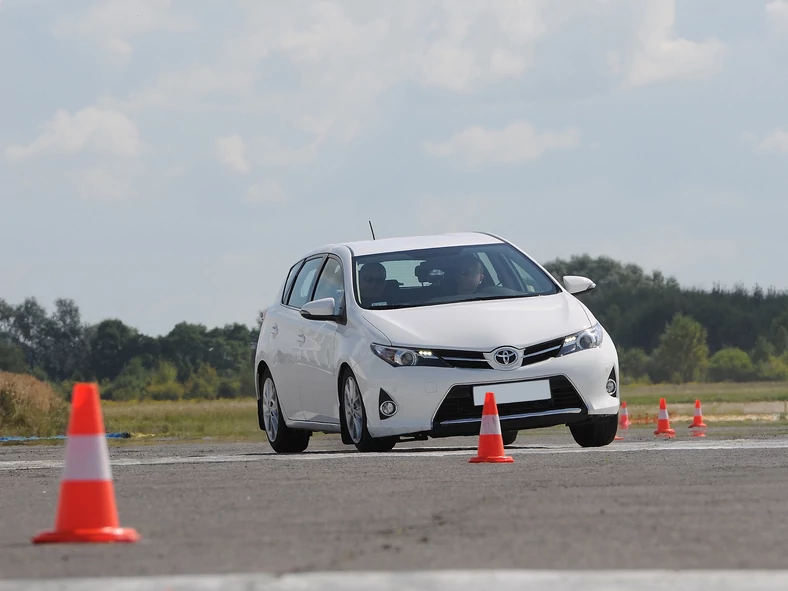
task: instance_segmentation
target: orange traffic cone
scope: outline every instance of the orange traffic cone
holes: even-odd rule
[[[133,529],[120,527],[116,505],[104,425],[97,385],[93,384],[78,383],[73,387],[72,406],[68,425],[64,467],[61,479],[55,531],[43,532],[32,539],[34,543],[86,542],[137,542],[141,536]]]
[[[486,392],[485,401],[483,409],[477,456],[470,459],[469,463],[509,463],[513,462],[513,458],[505,455],[499,417],[493,392]]]
[[[660,405],[658,417],[658,424],[657,429],[654,433],[654,435],[666,435],[672,438],[675,434],[675,430],[670,427],[669,417],[665,398],[660,398]]]
[[[700,400],[696,400],[695,405],[694,415],[693,422],[688,428],[705,428],[708,426],[703,422],[703,418]]]
[[[621,412],[619,420],[619,425],[620,429],[624,430],[628,430],[629,426],[632,424],[630,420],[626,401],[621,401]]]
[[[695,405],[694,415],[693,422],[688,428],[697,430],[693,432],[693,437],[704,437],[706,436],[704,431],[707,427],[703,421],[703,417],[702,413],[700,400],[696,400]]]

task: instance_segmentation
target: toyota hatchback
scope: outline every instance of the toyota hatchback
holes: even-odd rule
[[[484,233],[452,234],[372,240],[330,245],[305,254],[290,269],[272,306],[265,308],[255,356],[259,424],[276,452],[300,452],[306,449],[312,432],[339,433],[344,443],[363,451],[389,451],[400,440],[479,435],[485,392],[494,392],[505,445],[513,443],[519,430],[566,425],[579,446],[603,446],[613,442],[617,429],[619,406],[619,363],[611,337],[577,296],[596,287],[590,279],[568,275],[559,282],[527,254],[503,238]]]

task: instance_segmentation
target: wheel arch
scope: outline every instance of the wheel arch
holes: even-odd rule
[[[256,369],[255,380],[255,384],[256,396],[257,400],[260,400],[262,393],[262,377],[265,371],[268,370],[270,374],[270,368],[264,360],[261,360],[258,364]]]

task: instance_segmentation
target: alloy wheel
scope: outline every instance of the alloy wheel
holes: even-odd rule
[[[346,422],[349,434],[353,442],[357,444],[361,441],[363,430],[363,411],[361,397],[355,381],[352,377],[348,377],[345,382],[343,401]]]
[[[275,441],[278,435],[279,419],[279,412],[278,401],[276,393],[276,388],[271,378],[267,377],[264,383],[263,390],[263,416],[265,429],[270,441]]]

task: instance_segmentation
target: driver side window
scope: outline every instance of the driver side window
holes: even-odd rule
[[[340,315],[344,299],[344,281],[341,263],[333,257],[329,257],[327,260],[318,280],[313,300],[332,297],[335,303],[334,310],[334,315]]]

